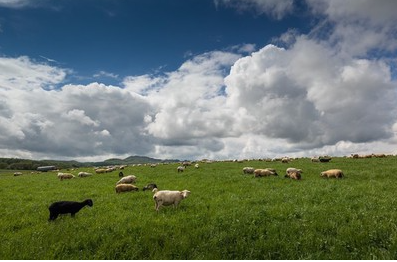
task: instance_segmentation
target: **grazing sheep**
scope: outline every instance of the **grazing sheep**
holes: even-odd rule
[[[244,167],[243,169],[243,173],[246,174],[253,174],[255,170],[253,167]]]
[[[22,172],[14,172],[13,175],[15,176],[19,176],[23,174]]]
[[[139,191],[138,187],[134,186],[136,185],[128,184],[119,184],[115,186],[116,193],[117,193],[133,191]]]
[[[344,174],[343,174],[342,170],[338,169],[332,169],[325,171],[321,172],[320,176],[322,177],[331,178],[343,178]]]
[[[149,190],[153,190],[153,189],[157,188],[157,185],[153,183],[151,183],[149,184],[144,187],[143,186],[143,191]]]
[[[295,180],[300,180],[301,178],[301,172],[295,172],[297,171],[289,173],[288,177]]]
[[[153,198],[155,202],[155,208],[157,212],[161,206],[166,206],[173,205],[175,209],[176,208],[181,200],[187,198],[190,194],[191,192],[187,190],[179,191],[162,190],[160,191],[159,192],[157,188],[153,189],[154,194]]]
[[[76,177],[72,174],[70,173],[58,173],[57,177],[62,181],[62,180],[67,179],[71,179]]]
[[[124,177],[123,171],[122,173],[120,170],[119,174],[119,178]]]
[[[312,157],[311,160],[311,162],[320,162],[320,161],[319,157]]]
[[[98,168],[100,169],[96,169],[95,172],[98,174],[102,173],[106,173],[107,171],[107,169],[103,168]]]
[[[116,185],[121,184],[132,184],[136,182],[136,176],[132,175],[131,175],[124,177],[119,180],[116,184]]]
[[[197,169],[199,168],[199,164],[197,162],[194,167]]]
[[[291,160],[287,157],[283,157],[281,160],[282,163],[289,163],[290,161]]]
[[[66,214],[70,213],[72,218],[73,217],[74,217],[76,213],[80,211],[83,207],[87,205],[91,207],[93,206],[93,202],[91,199],[87,199],[82,202],[68,201],[61,201],[52,203],[49,207],[50,214],[49,221],[55,220],[59,215],[60,214]]]
[[[287,168],[286,173],[284,177],[287,178],[292,178],[291,175],[292,173],[296,173],[298,174],[293,176],[298,177],[299,177],[300,180],[301,176],[301,172],[302,173],[304,172],[300,169],[289,167],[291,168]]]
[[[183,172],[185,169],[185,167],[183,166],[178,166],[177,169],[178,174],[179,172]]]
[[[269,168],[265,168],[267,169],[255,169],[254,172],[254,176],[256,177],[271,176],[271,175],[278,176],[278,175],[275,169]]]
[[[79,172],[78,175],[78,177],[87,177],[92,176],[92,173],[84,172]]]

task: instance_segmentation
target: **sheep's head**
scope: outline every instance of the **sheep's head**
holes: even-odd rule
[[[93,206],[93,202],[92,199],[86,199],[84,202],[85,204],[91,207]]]
[[[181,193],[183,198],[187,198],[190,194],[191,192],[187,190],[183,190]]]

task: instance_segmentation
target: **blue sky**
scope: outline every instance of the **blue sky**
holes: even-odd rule
[[[133,1],[99,0],[0,0],[0,156],[40,159],[72,159],[87,161],[134,155],[144,155],[157,158],[214,159],[268,158],[286,156],[342,155],[380,153],[397,154],[397,33],[396,1],[390,0],[177,0],[137,0]]]
[[[46,1],[21,8],[1,8],[1,50],[2,55],[19,56],[26,55],[37,60],[47,58],[56,61],[59,66],[69,68],[75,71],[76,77],[85,77],[84,83],[95,80],[92,76],[102,71],[119,77],[144,74],[150,72],[174,71],[190,56],[214,50],[222,50],[246,43],[262,46],[272,42],[272,38],[276,37],[293,27],[305,32],[310,19],[301,14],[293,14],[284,20],[257,14],[252,10],[245,12],[239,11],[224,4],[216,4],[211,0],[164,1],[152,0],[132,1],[86,0],[84,1]],[[108,83],[115,83],[115,79],[102,79]]]

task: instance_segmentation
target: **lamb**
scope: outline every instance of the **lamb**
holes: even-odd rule
[[[275,169],[269,168],[265,168],[267,169],[255,169],[254,172],[254,176],[257,177],[268,176],[275,175],[273,176],[278,176],[278,175]]]
[[[302,173],[304,172],[300,169],[289,167],[291,168],[287,168],[286,173],[284,177],[286,178],[290,178],[298,180],[301,179],[301,173]]]
[[[65,179],[71,179],[76,177],[72,174],[70,173],[61,173],[59,172],[57,176],[61,181]]]
[[[187,190],[179,191],[162,190],[160,191],[159,192],[157,188],[153,189],[154,194],[153,198],[155,202],[155,208],[157,212],[161,206],[166,206],[173,205],[175,209],[176,208],[181,200],[185,199],[189,196],[191,192]]]
[[[116,184],[116,185],[121,184],[134,184],[136,181],[136,176],[132,175],[131,175],[124,177],[119,180]]]
[[[153,190],[153,189],[157,188],[157,185],[153,183],[148,184],[147,186],[143,187],[143,191],[149,190]]]
[[[344,174],[343,174],[342,170],[338,169],[332,169],[325,171],[321,172],[320,177],[333,178],[333,177],[336,178],[343,178]]]
[[[83,207],[87,205],[91,207],[93,206],[93,202],[91,199],[87,199],[82,202],[68,201],[61,201],[52,203],[49,207],[50,214],[49,221],[55,220],[59,215],[60,214],[66,214],[70,213],[72,218],[73,217],[74,217],[76,213],[80,211]]]
[[[185,170],[185,166],[178,166],[177,169],[178,174],[179,172],[183,172]]]
[[[116,193],[126,192],[133,191],[139,191],[139,188],[134,185],[130,184],[120,184],[116,185],[115,189]]]
[[[92,176],[92,173],[84,172],[79,172],[78,175],[78,177],[87,177]]]
[[[244,167],[243,169],[243,173],[246,174],[253,174],[255,170],[253,167]]]

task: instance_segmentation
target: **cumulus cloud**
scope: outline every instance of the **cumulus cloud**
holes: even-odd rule
[[[279,36],[284,47],[269,44],[257,50],[250,44],[232,47],[227,51],[213,51],[191,57],[173,72],[125,77],[120,87],[93,82],[87,85],[63,84],[70,71],[34,61],[27,57],[0,57],[0,153],[7,156],[58,158],[76,158],[86,160],[135,154],[164,158],[196,159],[205,158],[221,159],[271,157],[283,155],[305,156],[326,154],[337,155],[354,153],[394,152],[397,141],[397,106],[395,72],[390,62],[396,49],[393,8],[395,2],[381,1],[375,7],[372,2],[340,1],[306,1],[312,12],[324,20],[306,36],[293,29]],[[245,7],[253,5],[270,10],[277,19],[288,13],[292,7],[282,7],[281,1],[238,1]],[[388,56],[373,56],[373,50],[391,52]],[[237,1],[218,1],[218,4],[238,4]]]

